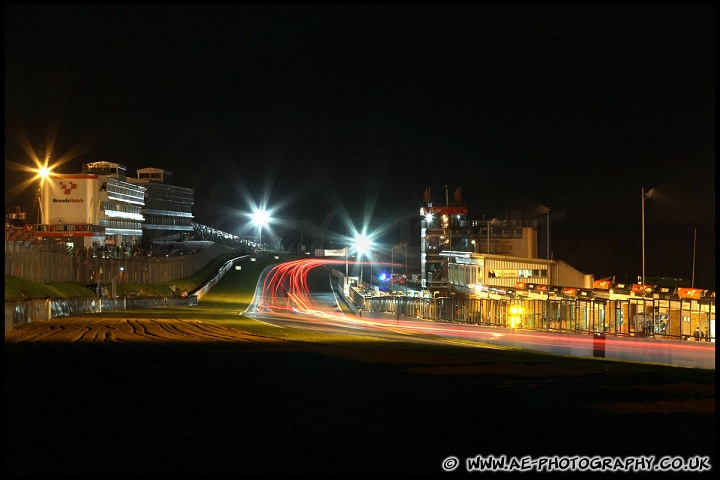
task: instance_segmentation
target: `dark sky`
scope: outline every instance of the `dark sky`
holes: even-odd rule
[[[711,223],[714,236],[715,194],[715,6],[466,6],[14,6],[5,6],[6,206],[27,204],[15,186],[29,176],[14,167],[33,164],[26,145],[40,157],[52,150],[52,161],[66,161],[56,171],[74,174],[87,162],[102,160],[124,164],[133,177],[138,168],[155,167],[173,170],[176,184],[196,189],[195,221],[241,235],[252,205],[266,202],[284,223],[273,225],[280,235],[297,226],[321,225],[337,230],[369,221],[371,228],[398,227],[402,238],[408,222],[416,222],[426,186],[436,203],[444,203],[446,184],[452,200],[458,186],[472,218],[537,218],[539,204],[548,205],[558,221],[594,224],[641,222],[642,188],[656,190],[645,204],[647,224],[668,222]]]

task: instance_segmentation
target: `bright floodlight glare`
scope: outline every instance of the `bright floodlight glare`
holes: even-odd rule
[[[355,246],[360,254],[366,253],[370,251],[371,242],[368,236],[364,233],[357,236],[355,240]]]
[[[47,161],[44,165],[37,161],[36,162],[37,166],[33,169],[34,175],[33,180],[38,180],[42,183],[49,178],[52,174],[54,166],[47,165]]]
[[[270,220],[270,216],[268,212],[262,209],[255,209],[251,216],[253,223],[261,228],[267,225]]]

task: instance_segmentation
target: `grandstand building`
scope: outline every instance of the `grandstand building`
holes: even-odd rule
[[[137,171],[137,178],[127,180],[135,185],[142,185],[145,189],[144,207],[142,211],[144,219],[142,226],[144,243],[149,243],[187,240],[194,232],[193,215],[192,210],[194,202],[194,189],[173,185],[173,176],[171,171],[155,168],[144,168]]]
[[[64,244],[70,249],[77,248],[121,248],[129,252],[138,245],[156,242],[184,240],[194,232],[193,213],[194,189],[172,185],[172,172],[155,168],[145,168],[137,170],[137,178],[127,178],[125,166],[117,163],[101,161],[84,164],[81,173],[73,174],[51,173],[41,180],[39,189],[40,221],[37,225],[24,223],[23,230],[38,240],[53,241]]]

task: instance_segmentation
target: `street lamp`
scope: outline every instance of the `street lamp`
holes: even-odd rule
[[[262,243],[262,231],[263,227],[267,225],[270,221],[270,217],[269,212],[261,208],[254,210],[251,216],[253,222],[259,229],[259,240],[260,248],[264,250]]]
[[[370,251],[371,245],[371,241],[369,237],[364,233],[356,236],[355,239],[355,246],[358,253],[358,259],[360,262],[360,283],[363,283],[363,263],[361,260],[362,255]],[[372,271],[371,276],[372,278]]]
[[[40,224],[44,223],[43,201],[42,192],[43,187],[44,183],[48,180],[52,172],[52,168],[48,167],[46,162],[45,166],[42,166],[37,169],[35,178],[39,179],[39,183],[37,188],[37,192],[36,196],[38,204],[38,214],[37,223]]]
[[[641,187],[642,198],[641,205],[641,214],[642,232],[641,236],[642,256],[642,279],[643,301],[643,316],[645,316],[645,296],[646,292],[645,281],[646,283],[645,274],[645,206],[645,201],[651,197],[654,191],[653,187],[649,191],[645,192],[644,187]]]

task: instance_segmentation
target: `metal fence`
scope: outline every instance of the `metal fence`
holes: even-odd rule
[[[221,244],[215,244],[194,253],[166,256],[133,255],[128,252],[110,255],[104,252],[87,249],[79,249],[72,253],[55,245],[46,245],[36,242],[11,242],[5,241],[5,275],[18,277],[38,283],[49,283],[53,282],[91,284],[95,283],[108,284],[115,282],[141,284],[161,284],[193,275],[204,267],[219,255],[237,250]]]
[[[184,298],[173,297],[131,298],[102,298],[90,297],[63,299],[38,299],[19,302],[5,303],[5,332],[11,331],[22,325],[46,321],[52,318],[62,317],[107,311],[115,311],[133,309],[194,306],[199,302],[195,295]]]
[[[343,297],[355,306],[359,315],[364,311],[427,319],[440,322],[470,324],[506,328],[592,335],[599,334],[620,337],[636,337],[673,340],[715,342],[715,298],[702,301],[685,299],[666,300],[656,299],[621,298],[600,302],[583,302],[576,299],[554,299],[549,304],[544,300],[526,299],[467,298],[447,297],[421,297],[381,294],[373,290],[351,286]],[[338,290],[343,291],[344,275],[334,270]],[[543,317],[547,311],[552,312],[550,320]],[[654,312],[647,315],[637,315],[638,311]],[[644,308],[638,305],[646,302]]]
[[[715,323],[714,300],[710,303],[695,301],[668,301],[667,315],[647,315],[648,319],[652,318],[651,328],[629,312],[638,310],[632,300],[611,300],[606,308],[614,313],[608,323],[598,321],[591,315],[579,315],[582,310],[576,300],[552,301],[552,311],[561,315],[548,323],[531,313],[533,305],[539,303],[532,300],[512,303],[507,300],[441,297],[437,298],[420,298],[392,295],[366,295],[351,287],[349,294],[351,300],[358,308],[369,312],[390,313],[442,322],[471,324],[518,329],[584,334],[600,333],[620,337],[636,337],[675,340],[715,342]],[[659,301],[655,300],[648,311],[659,311]],[[513,310],[527,312],[514,317]],[[628,321],[618,320],[620,311]],[[539,306],[538,312],[544,307]]]

